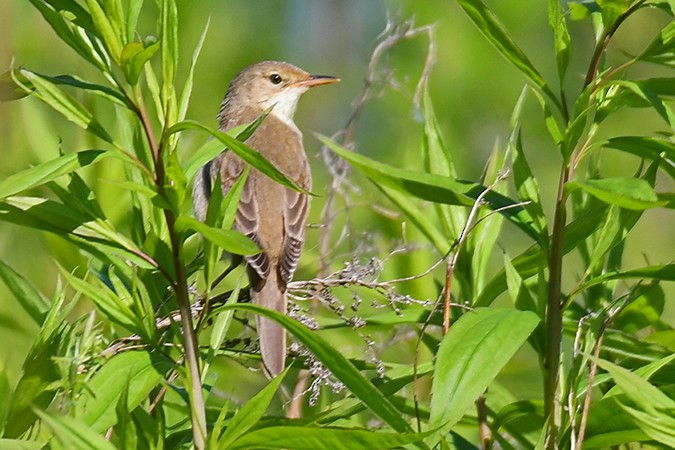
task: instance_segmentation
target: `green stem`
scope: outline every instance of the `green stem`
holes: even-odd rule
[[[546,353],[544,361],[545,371],[544,394],[544,401],[545,415],[548,419],[548,426],[546,444],[547,449],[557,449],[561,422],[560,408],[557,403],[559,387],[559,372],[561,357],[562,325],[561,288],[563,257],[564,230],[566,221],[566,213],[564,188],[571,175],[570,170],[563,165],[560,181],[554,219],[551,241],[551,250],[549,258],[549,273],[546,320]]]
[[[627,9],[621,16],[619,16],[609,29],[603,33],[602,38],[598,41],[587,72],[584,84],[584,88],[590,85],[595,78],[599,70],[601,58],[612,38],[620,26],[627,18],[641,7],[645,2],[645,0],[640,0]]]
[[[190,402],[192,428],[193,434],[193,444],[197,450],[205,450],[207,433],[204,396],[201,382],[199,350],[197,338],[193,324],[185,269],[181,257],[181,243],[175,228],[176,217],[171,209],[163,209],[164,214],[170,239],[175,276],[174,286],[181,319],[181,325],[184,343],[187,386]],[[139,94],[137,112],[140,119],[153,156],[155,167],[155,182],[159,193],[162,197],[166,197],[164,188],[166,180],[166,175],[163,160],[163,149],[165,141],[163,138],[158,142],[154,134],[142,97]]]
[[[172,247],[172,257],[176,274],[176,297],[178,303],[184,340],[185,361],[188,377],[189,393],[194,445],[197,450],[204,450],[207,433],[204,401],[199,362],[199,350],[197,338],[193,324],[185,270],[180,254],[181,244],[175,230],[175,216],[171,210],[165,209],[164,211]]]

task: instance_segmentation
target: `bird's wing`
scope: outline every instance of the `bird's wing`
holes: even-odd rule
[[[285,189],[284,220],[285,238],[280,260],[279,272],[282,280],[286,283],[290,282],[297,267],[304,241],[308,208],[308,198],[305,194],[289,189]],[[306,189],[310,189],[311,182],[309,168],[308,166],[305,171],[301,174],[301,179],[297,181],[299,185]]]
[[[235,219],[234,228],[248,237],[261,248],[261,244],[257,235],[259,222],[259,218],[257,201],[254,195],[254,178],[249,176],[243,186]],[[243,172],[245,164],[240,158],[231,152],[226,152],[218,156],[214,161],[211,171],[212,179],[215,180],[220,174],[223,195],[226,195]],[[269,258],[266,253],[262,252],[255,255],[247,256],[246,261],[251,269],[249,273],[253,272],[259,279],[250,279],[251,284],[254,288],[263,280],[268,278],[270,270]]]

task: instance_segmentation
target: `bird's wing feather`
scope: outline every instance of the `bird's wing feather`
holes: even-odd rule
[[[250,238],[260,247],[261,244],[257,235],[259,222],[258,205],[254,194],[255,190],[255,179],[249,176],[243,186],[235,219],[234,228]],[[216,158],[212,167],[212,179],[216,179],[220,174],[223,195],[227,195],[236,181],[242,174],[246,164],[237,156],[230,152],[225,152]],[[269,276],[270,268],[269,259],[265,251],[255,255],[247,256],[246,261],[250,268],[249,272],[257,276],[250,279],[251,285],[254,287]]]
[[[285,237],[280,260],[279,272],[282,280],[286,283],[290,282],[297,267],[304,241],[308,208],[308,197],[302,193],[289,189],[285,189],[284,219]],[[306,189],[310,189],[311,182],[309,168],[305,171],[301,172],[302,179],[298,180],[298,184]]]

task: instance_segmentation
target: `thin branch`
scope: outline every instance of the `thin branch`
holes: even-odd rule
[[[612,38],[620,26],[625,20],[645,3],[646,0],[640,0],[634,4],[618,17],[610,29],[606,31],[598,42],[588,68],[584,84],[584,89],[591,84],[598,73],[602,57],[608,46]]]
[[[491,432],[487,420],[487,411],[485,401],[486,400],[484,395],[481,395],[476,401],[477,415],[479,426],[482,450],[490,450],[492,441]]]
[[[366,102],[373,97],[373,87],[379,84],[385,84],[390,78],[390,73],[386,72],[381,76],[378,70],[382,59],[388,52],[402,41],[426,34],[429,39],[429,44],[425,64],[418,83],[413,103],[418,106],[422,88],[427,81],[432,67],[435,61],[435,44],[433,32],[434,26],[430,25],[415,27],[413,19],[401,22],[397,22],[389,16],[384,30],[378,37],[379,41],[372,53],[367,67],[362,90],[353,103],[352,112],[343,130],[335,135],[342,135],[342,146],[347,147],[352,147],[357,120]],[[323,154],[331,179],[321,217],[322,228],[319,240],[319,264],[318,277],[325,277],[329,270],[329,252],[335,246],[331,245],[330,238],[336,217],[334,205],[337,194],[342,191],[343,186],[349,175],[350,169],[348,164],[343,160],[334,156],[327,148],[323,148]]]
[[[490,192],[509,175],[510,171],[508,169],[501,172],[493,183],[489,186],[478,196],[473,204],[466,222],[458,240],[454,251],[448,263],[446,275],[446,281],[443,292],[444,306],[443,326],[444,334],[448,332],[450,327],[450,296],[453,276],[461,249],[469,234],[473,229],[474,220],[478,212],[479,208],[483,205],[485,196]]]

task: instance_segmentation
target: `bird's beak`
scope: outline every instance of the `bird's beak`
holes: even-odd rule
[[[340,81],[340,79],[336,77],[324,75],[311,75],[308,79],[295,83],[295,85],[309,88],[317,86],[336,83]]]

